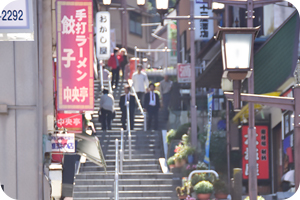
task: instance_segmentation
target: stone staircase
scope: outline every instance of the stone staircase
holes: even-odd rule
[[[123,172],[119,176],[119,199],[122,200],[153,199],[157,200],[170,199],[177,199],[172,183],[172,173],[163,174],[159,162],[159,158],[163,157],[163,151],[161,133],[159,132],[143,131],[143,116],[136,110],[135,121],[135,129],[132,133],[132,159],[129,160],[128,148],[129,150],[127,132],[124,132],[125,160],[123,163]],[[107,173],[105,173],[103,168],[98,166],[93,163],[88,161],[81,165],[80,172],[76,175],[73,196],[74,200],[103,200],[101,199],[110,200],[114,199],[115,148],[115,139],[120,139],[121,117],[121,113],[118,106],[119,97],[123,88],[122,85],[125,83],[120,83],[118,88],[114,90],[116,117],[113,121],[112,126],[112,130],[105,132],[101,131],[101,124],[97,122],[97,115],[94,115],[93,118],[96,130],[96,134],[100,141],[107,164]],[[99,109],[96,100],[99,102],[95,94],[95,112]],[[95,83],[95,87],[97,87],[98,83]]]

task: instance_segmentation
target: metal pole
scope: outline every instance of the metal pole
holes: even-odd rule
[[[100,60],[100,78],[101,90],[102,92],[104,87],[103,80],[103,65],[102,67],[103,62],[104,61]]]
[[[181,42],[180,33],[180,29],[179,20],[176,21],[177,29],[177,63],[181,63],[180,50]],[[179,2],[176,7],[176,13],[177,11],[176,15],[179,16],[180,16],[179,9]]]
[[[249,123],[248,136],[249,146],[248,150],[249,156],[249,164],[248,162],[249,168],[249,174],[248,178],[249,182],[249,192],[250,200],[256,200],[257,198],[257,173],[256,152],[256,135],[255,120],[254,105],[253,103],[249,103]],[[254,7],[253,4],[253,0],[248,0],[247,3],[247,27],[253,27],[253,11]],[[254,70],[251,75],[248,79],[248,93],[253,94],[254,94]],[[253,62],[254,57],[252,52],[251,62],[250,67],[253,70],[254,63]]]
[[[299,186],[300,178],[300,137],[300,104],[296,102],[300,101],[300,86],[298,83],[294,88],[295,107],[294,114],[294,155],[295,163],[294,161],[295,177],[295,190],[297,191]]]
[[[119,182],[118,178],[119,179],[118,162],[118,139],[116,139],[115,142],[115,151],[116,149],[115,158],[115,193],[114,197],[115,195],[115,200],[118,200],[119,198],[119,193],[118,189],[119,185],[118,180]]]
[[[192,146],[197,147],[197,122],[196,103],[196,97],[195,93],[196,89],[195,82],[195,48],[194,41],[195,37],[194,22],[194,0],[190,0],[190,46],[191,66],[191,70],[192,74],[191,79],[191,123],[191,140]]]
[[[230,167],[230,121],[229,116],[230,118],[229,107],[229,100],[226,100],[226,129],[227,145],[227,165],[228,181],[228,186],[229,194],[231,194],[231,179],[230,170],[231,172]]]
[[[131,136],[130,121],[130,114],[129,103],[127,100],[126,104],[127,110],[127,129],[128,133],[129,145],[129,159],[130,161],[132,157],[131,152],[132,154],[131,149]]]
[[[120,155],[120,173],[123,173],[123,166],[124,152],[124,131],[122,127],[121,130],[121,140]]]
[[[137,46],[135,46],[135,70],[137,70]]]
[[[122,15],[121,13],[121,17],[122,25],[121,23],[122,32],[121,30],[122,36],[121,35],[122,42],[121,40],[122,44],[122,47],[126,49],[127,49],[127,0],[122,0],[121,3],[123,10],[121,11]]]
[[[165,69],[167,69],[168,65],[168,50],[167,52],[168,48],[166,45],[164,50],[165,52]]]
[[[144,131],[147,131],[147,113],[145,112],[143,113],[144,119]]]

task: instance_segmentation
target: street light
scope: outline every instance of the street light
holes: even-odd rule
[[[163,18],[164,14],[166,14],[168,11],[169,4],[169,0],[156,0],[156,7],[157,11],[160,15],[161,19],[161,24],[163,27],[163,20],[164,22]]]
[[[111,0],[103,0],[103,4],[106,5],[110,5],[111,4]]]
[[[145,5],[145,0],[137,0],[137,5],[141,6]]]
[[[223,78],[227,78],[233,81],[233,87],[235,96],[234,101],[234,109],[239,111],[240,107],[240,96],[241,80],[246,79],[244,78],[249,78],[253,70],[250,68],[253,56],[254,39],[257,35],[259,31],[260,27],[252,28],[225,28],[219,27],[218,34],[217,32],[216,39],[221,40],[221,44],[223,67]]]

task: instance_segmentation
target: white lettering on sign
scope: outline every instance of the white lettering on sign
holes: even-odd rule
[[[82,87],[78,89],[76,86],[72,89],[70,89],[67,85],[67,87],[63,89],[64,99],[65,100],[68,102],[70,101],[75,102],[75,101],[78,102],[84,102],[85,100],[88,96],[88,88],[84,87]]]

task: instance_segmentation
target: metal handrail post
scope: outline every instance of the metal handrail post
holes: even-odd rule
[[[145,112],[143,112],[144,120],[144,131],[147,131],[147,113]]]
[[[219,178],[219,176],[217,172],[213,170],[195,170],[193,171],[189,174],[187,182],[188,181],[190,181],[192,177],[193,174],[200,173],[213,173],[217,178],[218,180]],[[188,194],[190,194],[190,191],[188,186]]]
[[[113,94],[111,83],[111,79],[109,78],[108,82],[109,92],[111,94]]]
[[[100,66],[100,78],[101,90],[102,92],[104,87],[103,80],[103,66],[102,65],[103,63],[101,59],[99,64]]]
[[[137,70],[137,46],[135,46],[135,70]]]
[[[131,136],[130,121],[130,112],[129,105],[129,101],[126,102],[127,112],[127,129],[128,133],[129,145],[129,160],[131,160],[131,155],[132,157],[131,152]]]
[[[115,142],[115,148],[116,152],[115,155],[116,153],[115,157],[116,155],[115,162],[115,185],[114,183],[115,189],[114,187],[115,195],[114,193],[115,200],[118,200],[119,198],[119,175],[118,166],[119,168],[118,163],[118,139],[116,139]]]
[[[124,141],[123,143],[124,139],[124,131],[122,127],[121,129],[121,142],[120,146],[121,144],[120,151],[120,173],[123,173],[123,167],[124,153]]]

